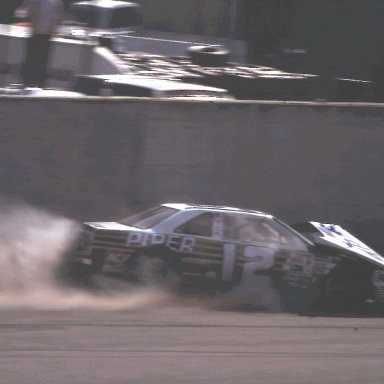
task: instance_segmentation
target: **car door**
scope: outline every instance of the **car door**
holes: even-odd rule
[[[217,234],[220,224],[217,220],[217,215],[213,212],[203,212],[175,228],[173,232],[178,235],[186,236],[194,239],[193,245],[190,252],[180,252],[183,273],[184,277],[197,278],[203,278],[216,279],[220,273],[222,260],[222,255],[223,251],[222,247],[221,234]]]
[[[310,275],[314,260],[305,243],[286,228],[269,216],[247,215],[236,213],[225,213],[223,219],[223,231],[222,236],[224,255],[223,259],[222,276],[223,280],[233,279],[234,278],[242,280],[249,278],[255,275],[263,275],[275,273],[278,271],[286,276],[290,275],[291,280],[302,280],[303,275]]]
[[[192,253],[182,255],[183,270],[185,275],[199,275],[220,280],[225,282],[240,281],[245,274],[252,274],[257,270],[261,271],[270,270],[273,265],[277,247],[278,235],[268,227],[257,230],[255,225],[261,225],[259,218],[242,214],[231,214],[223,212],[214,211],[202,213],[174,229],[175,233],[193,237],[195,241]],[[262,237],[261,229],[266,233]]]

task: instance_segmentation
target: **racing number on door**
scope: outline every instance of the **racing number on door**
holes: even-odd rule
[[[223,254],[222,275],[222,280],[225,281],[231,281],[232,279],[233,274],[235,265],[236,249],[236,244],[230,243],[225,243],[223,249]]]
[[[275,250],[271,248],[265,247],[247,246],[244,250],[244,257],[250,260],[244,263],[243,270],[243,278],[247,276],[252,275],[258,270],[267,270],[273,267],[275,255]],[[236,256],[236,244],[232,243],[225,243],[223,249],[222,279],[224,281],[229,281],[232,279],[235,266]]]
[[[250,275],[254,275],[256,271],[261,270],[267,270],[272,268],[274,264],[275,254],[275,250],[271,248],[266,247],[246,246],[244,252],[244,256],[250,260],[244,263],[243,272],[243,278],[244,278]]]

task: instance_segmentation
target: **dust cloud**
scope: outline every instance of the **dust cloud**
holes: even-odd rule
[[[63,284],[58,278],[57,271],[61,264],[65,254],[75,239],[80,227],[78,223],[25,205],[5,203],[1,200],[0,205],[0,309],[11,308],[52,309],[56,310],[67,309],[87,309],[106,310],[133,309],[161,303],[168,299],[166,293],[151,289],[139,289],[121,285],[110,288],[107,283],[103,282],[105,288],[95,291],[87,290]]]
[[[270,258],[266,257],[250,264],[249,272],[245,269],[241,284],[225,294],[214,295],[203,293],[202,295],[170,293],[157,287],[139,287],[131,283],[101,275],[93,277],[94,286],[90,287],[64,283],[57,273],[66,254],[77,237],[80,229],[80,224],[73,221],[26,205],[5,203],[0,198],[0,309],[32,309],[55,310],[81,309],[90,310],[127,310],[166,305],[184,305],[208,308],[234,308],[239,304],[251,304],[256,307],[268,308],[273,311],[280,311],[279,297],[269,278],[263,276],[255,277],[254,269],[266,268],[261,263]],[[242,228],[244,223],[236,222],[236,228]]]

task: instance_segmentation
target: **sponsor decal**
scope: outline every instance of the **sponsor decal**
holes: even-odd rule
[[[110,251],[109,251],[106,257],[105,262],[103,266],[102,271],[106,273],[114,273],[121,272],[123,268],[125,263],[129,256],[121,252],[114,250]]]
[[[223,216],[222,214],[218,214],[213,217],[213,226],[212,237],[215,239],[219,239],[222,237],[224,229]]]
[[[130,232],[128,235],[126,245],[128,247],[149,246],[164,245],[168,247],[173,250],[184,253],[193,253],[194,246],[196,245],[196,239],[192,237],[187,236],[173,235],[167,235],[151,233],[137,232]]]

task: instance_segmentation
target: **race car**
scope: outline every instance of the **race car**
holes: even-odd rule
[[[236,287],[249,280],[268,279],[268,284],[282,296],[310,291],[311,302],[319,301],[331,306],[340,306],[361,304],[371,300],[384,301],[384,258],[372,249],[338,225],[309,222],[289,226],[272,215],[257,211],[229,207],[185,204],[163,204],[115,222],[86,222],[70,258],[70,263],[92,274],[103,274],[126,279],[136,279],[142,283],[173,287],[187,283],[204,286],[209,282],[214,287]],[[255,288],[254,296],[259,294]]]

